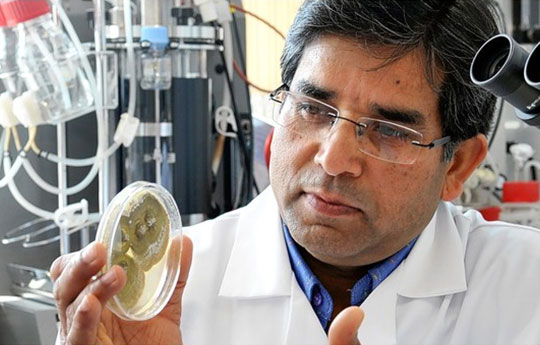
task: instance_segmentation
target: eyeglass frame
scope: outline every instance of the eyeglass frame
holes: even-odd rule
[[[279,92],[286,92],[295,96],[305,97],[322,104],[328,107],[328,108],[336,110],[336,115],[331,116],[334,119],[344,120],[353,124],[358,127],[367,128],[367,124],[356,121],[339,115],[340,111],[339,109],[315,98],[302,94],[290,91],[288,85],[284,83],[269,94],[269,99],[277,103],[283,104],[283,101],[276,98],[276,94]],[[451,141],[451,136],[446,136],[436,139],[427,144],[423,144],[415,140],[410,141],[412,145],[423,148],[432,149],[438,146],[443,146]],[[384,159],[375,155],[364,152],[366,154],[382,161],[405,165],[414,164],[417,158],[413,161],[409,163],[396,162]],[[401,127],[416,133],[424,137],[423,133],[403,125],[390,121],[384,120],[384,122],[400,127]]]

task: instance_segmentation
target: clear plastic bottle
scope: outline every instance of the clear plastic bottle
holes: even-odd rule
[[[171,57],[166,50],[169,44],[168,31],[166,27],[160,26],[153,26],[151,27],[142,27],[141,36],[141,42],[146,42],[147,48],[141,53],[141,88],[145,90],[165,90],[171,88],[172,78],[172,64]]]
[[[0,5],[8,24],[15,26],[18,37],[17,59],[21,77],[24,81],[26,88],[34,94],[42,113],[41,117],[45,122],[52,123],[62,122],[92,111],[93,99],[90,86],[81,66],[81,59],[71,41],[67,36],[53,21],[49,5],[46,0],[3,0]]]
[[[0,78],[6,90],[13,96],[20,94],[22,86],[18,77],[19,70],[16,57],[16,51],[18,39],[14,28],[7,26],[7,20],[0,9]]]

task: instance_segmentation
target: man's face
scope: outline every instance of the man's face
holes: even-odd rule
[[[278,126],[273,136],[270,170],[271,183],[283,217],[295,241],[316,258],[328,264],[344,267],[366,265],[386,258],[399,250],[420,233],[429,222],[438,204],[444,184],[447,164],[442,161],[442,148],[422,149],[417,160],[411,166],[380,161],[358,151],[354,125],[346,121],[340,121],[327,137],[322,139],[311,136],[301,136]],[[394,120],[387,117],[401,113],[414,114],[419,119],[415,125],[395,121],[423,133],[423,144],[442,137],[438,109],[438,97],[425,78],[423,54],[416,50],[383,68],[382,61],[351,41],[334,36],[323,36],[306,47],[289,90],[313,96],[339,109],[341,116],[355,120],[362,116],[386,120]]]

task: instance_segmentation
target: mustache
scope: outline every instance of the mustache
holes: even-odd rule
[[[299,176],[300,185],[305,189],[307,188],[326,192],[342,196],[346,199],[355,202],[356,205],[364,205],[370,201],[361,195],[363,194],[355,189],[353,179],[342,175],[336,176],[332,176],[325,174],[310,173]]]

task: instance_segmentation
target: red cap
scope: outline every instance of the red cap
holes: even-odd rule
[[[479,210],[485,220],[490,221],[495,221],[500,219],[501,208],[497,206],[493,206],[491,207],[487,207]]]
[[[50,6],[46,0],[4,0],[0,2],[0,7],[3,13],[7,23],[7,25],[12,26],[35,18],[50,12]]]
[[[0,7],[0,27],[4,27],[7,26],[7,22],[5,17]]]
[[[508,181],[503,183],[503,191],[502,196],[503,202],[528,202],[535,203],[540,200],[540,181]]]

